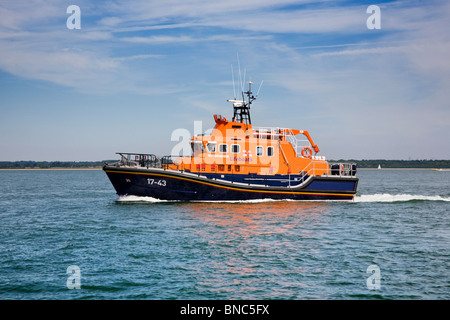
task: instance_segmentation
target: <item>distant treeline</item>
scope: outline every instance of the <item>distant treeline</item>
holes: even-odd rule
[[[383,168],[450,168],[450,160],[381,160],[331,160],[328,162],[356,162],[358,168],[376,168],[380,165]],[[102,167],[105,161],[109,162],[113,162],[116,160],[107,160],[103,161],[80,161],[82,162],[69,161],[0,161],[0,169],[31,169],[68,168],[98,168]]]
[[[353,162],[357,163],[357,168],[378,168],[379,164],[383,168],[450,168],[450,160],[385,160],[380,159],[376,160],[342,160],[334,161],[330,160],[329,162]]]
[[[71,161],[14,161],[0,161],[0,169],[38,169],[61,168],[89,168],[102,167],[105,161],[83,161],[79,162]]]

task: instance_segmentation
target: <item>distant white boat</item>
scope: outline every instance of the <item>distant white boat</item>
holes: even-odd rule
[[[450,171],[450,169],[432,169],[435,171]]]
[[[381,169],[381,165],[379,163],[378,169]]]

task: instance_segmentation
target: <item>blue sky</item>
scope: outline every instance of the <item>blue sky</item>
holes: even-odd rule
[[[161,155],[169,154],[178,141],[171,141],[171,133],[179,127],[194,132],[194,121],[201,121],[204,131],[214,126],[213,114],[232,115],[232,105],[225,100],[233,98],[231,66],[237,76],[238,54],[242,72],[258,86],[264,80],[260,94],[252,109],[253,126],[290,127],[309,131],[324,156],[330,159],[450,159],[450,32],[448,26],[450,1],[303,1],[277,0],[215,1],[211,0],[121,1],[49,0],[43,1],[3,0],[0,5],[0,160],[73,161],[116,159],[115,152],[146,152]],[[67,29],[68,5],[78,5],[81,10],[81,29]],[[381,14],[381,29],[368,29],[366,23],[370,15],[365,11],[372,4],[379,6]]]

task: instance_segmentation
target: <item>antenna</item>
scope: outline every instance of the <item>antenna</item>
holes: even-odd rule
[[[241,72],[240,63],[239,54],[237,53],[238,66],[239,78],[239,85],[241,89],[242,92],[243,90],[243,86]]]
[[[262,80],[260,84],[259,88],[257,92],[256,97],[260,95],[259,94],[260,91],[264,80]]]
[[[242,84],[241,90],[244,91],[245,87],[246,77],[246,69],[244,69],[244,74]]]
[[[235,83],[234,80],[233,66],[231,64],[231,69],[232,77],[233,87],[234,99],[236,99]]]
[[[232,120],[234,122],[243,123],[251,126],[250,108],[252,103],[258,96],[262,86],[263,82],[262,80],[257,93],[255,97],[252,92],[252,85],[253,83],[251,79],[248,81],[248,90],[244,92],[244,83],[246,75],[246,69],[244,69],[244,81],[242,78],[242,74],[241,72],[239,55],[237,52],[238,67],[239,77],[239,85],[241,90],[242,96],[242,100],[237,100],[236,95],[235,83],[234,76],[233,66],[231,65],[232,78],[233,86],[234,100],[227,100],[228,102],[232,102],[233,106],[234,112]]]

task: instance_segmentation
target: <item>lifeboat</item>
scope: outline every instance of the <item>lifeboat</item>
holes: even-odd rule
[[[271,199],[282,200],[352,200],[357,190],[356,163],[329,163],[324,156],[317,155],[321,151],[313,141],[308,131],[304,130],[276,127],[253,127],[251,122],[250,107],[255,98],[251,90],[252,83],[248,82],[248,91],[242,93],[243,100],[227,100],[233,103],[233,118],[229,120],[221,115],[214,115],[215,126],[210,134],[201,134],[193,136],[190,141],[191,154],[186,156],[159,156],[149,153],[133,153],[117,152],[121,159],[113,164],[105,163],[103,168],[119,196],[132,195],[172,201],[233,201]]]

